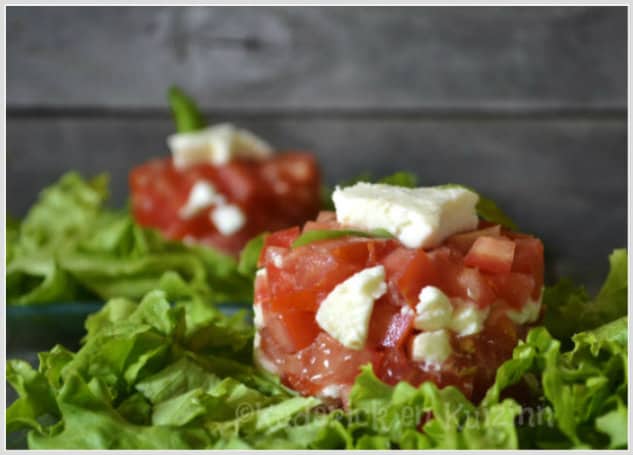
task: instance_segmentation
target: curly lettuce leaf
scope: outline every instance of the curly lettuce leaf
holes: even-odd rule
[[[88,182],[75,173],[68,173],[44,192],[21,224],[13,223],[7,241],[10,253],[7,257],[7,301],[13,304],[28,304],[77,300],[107,299],[113,297],[139,298],[151,290],[160,288],[184,295],[201,294],[219,300],[246,301],[253,295],[249,277],[239,272],[237,260],[207,247],[186,245],[164,239],[158,232],[140,227],[127,212],[107,210],[104,206],[107,196],[106,180],[103,176]]]
[[[627,297],[628,287],[627,276],[628,270],[627,263],[628,257],[626,249],[615,249],[609,258],[610,268],[607,278],[595,298],[591,299],[583,287],[574,285],[571,281],[565,279],[553,286],[545,289],[543,301],[547,309],[544,322],[545,326],[555,337],[565,341],[571,338],[574,333],[595,328],[627,314]]]
[[[27,429],[30,448],[130,449],[135,448],[211,448],[236,427],[259,434],[285,427],[292,416],[315,407],[319,400],[293,396],[272,379],[256,370],[250,363],[253,330],[242,314],[228,317],[199,297],[170,302],[163,291],[152,291],[138,303],[120,298],[109,301],[101,311],[89,317],[86,323],[88,333],[80,350],[75,354],[58,347],[40,357],[40,365],[37,372],[23,361],[8,361],[9,380],[21,397],[7,409],[7,427],[9,431]]]
[[[503,390],[522,381],[525,388],[529,389],[531,384],[533,398],[542,403],[527,406],[530,419],[518,428],[522,445],[535,448],[612,448],[621,446],[621,440],[626,440],[626,425],[620,425],[620,409],[626,402],[627,374],[627,320],[626,316],[591,331],[581,332],[573,336],[574,346],[572,351],[561,352],[561,343],[550,335],[544,327],[532,329],[525,340],[515,348],[512,359],[505,362],[497,372],[495,384],[490,388],[482,403],[484,407],[497,403]]]

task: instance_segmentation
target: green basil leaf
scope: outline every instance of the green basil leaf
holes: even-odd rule
[[[206,126],[206,122],[198,107],[195,102],[178,87],[174,86],[169,89],[168,96],[169,102],[176,125],[177,132],[182,133],[196,131],[202,129]]]
[[[265,232],[253,238],[245,245],[240,254],[238,266],[238,271],[244,275],[250,277],[254,277],[257,269],[257,263],[264,245],[265,236],[269,234]]]
[[[314,230],[302,233],[292,244],[292,247],[295,248],[319,241],[334,239],[351,236],[359,237],[378,238],[394,238],[389,232],[384,229],[376,229],[371,231],[345,230]]]

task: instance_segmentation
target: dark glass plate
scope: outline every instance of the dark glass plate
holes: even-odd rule
[[[92,301],[82,302],[64,302],[23,306],[8,305],[6,317],[7,325],[7,351],[9,355],[13,352],[36,350],[47,350],[56,344],[62,344],[67,347],[73,349],[77,347],[80,340],[85,335],[84,322],[87,316],[99,310],[104,302]],[[222,311],[230,315],[242,309],[247,309],[251,306],[245,303],[227,302],[219,305]]]

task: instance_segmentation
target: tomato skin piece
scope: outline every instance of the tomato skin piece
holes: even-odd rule
[[[278,268],[273,260],[267,259],[273,254],[279,254],[278,247],[271,247],[264,251],[271,296],[271,308],[275,311],[282,311],[289,306],[298,309],[316,311],[321,301],[340,283],[366,267],[368,255],[368,239],[343,238],[316,242],[289,250],[281,259],[282,267]]]
[[[544,247],[541,240],[533,237],[524,237],[515,239],[516,247],[513,264],[512,265],[512,271],[520,273],[531,274],[535,282],[533,291],[531,295],[532,299],[538,299],[541,293],[544,281]]]
[[[351,241],[331,249],[331,253],[335,260],[345,263],[354,263],[363,268],[366,266],[369,258],[369,253],[370,245],[375,242],[371,241],[362,240],[358,241]]]
[[[254,284],[254,305],[262,304],[270,300],[270,295],[268,287],[268,281],[267,276],[258,275],[255,279]]]
[[[292,310],[280,314],[281,321],[294,345],[294,352],[302,349],[310,345],[316,338],[320,331],[320,327],[316,324],[315,313],[304,311],[296,311]]]
[[[386,256],[382,261],[389,281],[395,283],[398,290],[404,299],[408,304],[413,306],[417,303],[419,293],[424,286],[431,285],[437,285],[441,279],[435,265],[426,252],[422,249],[410,249],[403,247],[396,247],[393,251]]]
[[[485,308],[493,304],[497,298],[493,289],[490,285],[488,277],[474,268],[463,267],[457,276],[457,283],[459,287],[458,297],[467,300],[475,302],[479,308]]]
[[[333,222],[337,223],[336,211],[321,210],[323,211],[320,211],[318,215],[317,214],[316,222]]]
[[[293,227],[269,234],[267,234],[264,239],[264,245],[260,253],[260,256],[258,260],[258,267],[263,267],[271,256],[271,251],[275,251],[282,257],[285,250],[289,249],[296,238],[300,235],[300,231],[298,227]]]
[[[466,255],[478,238],[483,236],[494,237],[501,237],[501,228],[498,224],[473,231],[454,235],[448,238],[445,243],[450,247],[458,250],[461,254]]]
[[[325,332],[321,332],[312,344],[299,352],[291,358],[286,358],[286,367],[282,377],[287,384],[308,394],[314,394],[325,386],[333,384],[340,385],[352,385],[362,366],[371,362],[375,370],[379,365],[382,357],[382,353],[368,349],[354,350],[347,348],[339,343]]]
[[[417,303],[419,294],[422,288],[428,285],[435,285],[438,281],[438,275],[433,264],[426,253],[423,249],[418,249],[413,257],[406,267],[403,274],[398,280],[398,286],[402,294],[411,306]]]
[[[413,259],[415,255],[415,250],[399,246],[386,256],[382,261],[385,268],[386,275],[390,281],[398,281],[404,273],[404,269],[403,265],[410,263]]]
[[[502,274],[509,273],[512,268],[515,250],[515,242],[511,240],[498,237],[480,236],[474,242],[464,259],[464,265],[471,267],[475,267],[483,271],[495,274]]]
[[[489,280],[496,295],[511,307],[515,309],[521,309],[528,299],[533,293],[535,286],[535,279],[530,275],[512,272],[504,275],[492,275]]]
[[[413,327],[414,311],[403,312],[402,307],[391,304],[388,298],[384,297],[375,302],[370,321],[367,344],[368,342],[368,346],[393,348],[402,346]]]
[[[275,246],[285,248],[290,248],[292,244],[300,234],[300,230],[299,227],[295,226],[283,230],[277,231],[266,236],[264,243],[264,249],[265,249],[271,246]]]

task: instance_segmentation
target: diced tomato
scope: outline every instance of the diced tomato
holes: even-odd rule
[[[341,239],[318,242],[293,249],[283,258],[283,266],[281,271],[274,266],[267,266],[271,299],[271,307],[275,311],[282,310],[289,305],[306,310],[316,311],[321,300],[340,283],[365,267],[367,262],[367,241]]]
[[[369,242],[368,247],[369,252],[368,261],[368,265],[375,265],[379,263],[382,263],[385,258],[398,247],[398,242],[393,239],[388,239],[384,240],[378,240]]]
[[[476,267],[484,271],[495,274],[502,274],[511,272],[514,257],[515,247],[515,242],[510,240],[499,237],[481,236],[476,239],[464,259],[464,264],[469,267]]]
[[[320,211],[318,215],[317,214],[316,222],[337,222],[336,213],[335,211],[327,211],[323,210],[325,211]]]
[[[401,347],[412,328],[414,311],[402,313],[402,307],[396,306],[390,303],[388,299],[383,297],[375,303],[370,322],[368,337],[368,345],[379,347]]]
[[[276,257],[283,257],[294,241],[300,234],[300,231],[298,227],[293,227],[287,229],[268,234],[264,237],[264,245],[260,253],[260,256],[258,260],[258,267],[262,267],[268,262],[272,261]]]
[[[363,267],[367,264],[369,256],[369,245],[375,242],[368,240],[361,240],[357,241],[352,241],[337,245],[331,249],[331,253],[335,260],[346,263],[353,263]]]
[[[291,309],[282,313],[270,313],[266,318],[266,323],[275,338],[283,349],[288,353],[296,352],[308,346],[312,343],[319,333],[320,329],[316,323],[314,312],[299,311]]]
[[[441,247],[428,254],[437,271],[439,276],[438,283],[438,287],[444,291],[449,297],[456,297],[474,302],[481,308],[491,305],[495,300],[494,292],[489,285],[487,277],[476,269],[472,268],[464,267],[463,261],[460,256],[450,249],[445,247]]]
[[[321,211],[317,217],[315,221],[309,221],[304,225],[303,232],[306,232],[314,230],[339,230],[344,228],[341,224],[337,222],[335,212],[329,211]]]
[[[411,305],[415,305],[418,300],[418,296],[421,290],[425,286],[438,283],[438,275],[434,265],[429,258],[426,252],[422,249],[418,249],[410,262],[405,266],[403,275],[398,280],[398,286],[402,294]]]
[[[296,354],[292,360],[288,359],[286,372],[290,383],[300,382],[302,378],[312,384],[313,389],[320,390],[324,385],[336,384],[351,385],[360,371],[360,367],[369,362],[378,367],[382,354],[368,349],[354,350],[347,348],[322,331],[310,346]]]
[[[472,268],[465,267],[457,274],[457,282],[460,289],[458,296],[464,299],[475,302],[479,308],[484,308],[494,303],[497,297],[493,289],[492,289],[486,276],[477,270]]]
[[[267,276],[263,275],[259,275],[255,277],[254,288],[254,305],[261,304],[264,302],[268,302],[270,298],[268,287],[268,283]]]
[[[403,274],[406,266],[408,264],[412,261],[416,254],[416,250],[407,248],[400,246],[395,249],[382,260],[385,269],[386,275],[390,281],[398,281]]]
[[[543,243],[538,239],[531,236],[526,238],[518,238],[515,240],[516,246],[513,264],[512,265],[512,271],[527,274],[531,274],[534,279],[535,285],[532,294],[532,299],[538,299],[540,295],[544,279],[544,252]]]
[[[501,229],[499,224],[469,232],[453,235],[446,240],[446,244],[450,247],[454,248],[461,252],[465,256],[478,238],[483,236],[494,237],[499,237],[501,234]]]
[[[535,286],[535,281],[532,276],[520,273],[510,272],[512,273],[501,275],[493,275],[489,278],[496,295],[500,299],[504,301],[510,306],[516,309],[520,309],[531,295]]]
[[[415,305],[420,291],[424,286],[439,283],[440,277],[436,268],[426,252],[422,249],[411,249],[399,247],[384,257],[383,262],[385,268],[386,274],[391,282],[396,283],[397,288],[405,300],[411,305]]]
[[[300,228],[295,226],[287,229],[278,231],[270,234],[265,237],[264,245],[264,249],[265,249],[271,246],[275,246],[285,248],[290,248],[292,244],[300,234]]]

